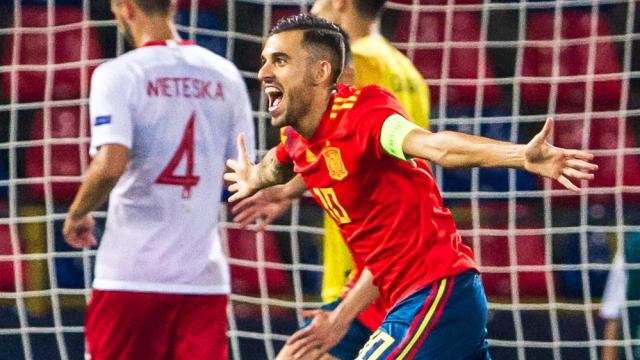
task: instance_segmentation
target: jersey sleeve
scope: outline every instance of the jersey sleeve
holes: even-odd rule
[[[227,141],[227,145],[225,151],[226,159],[233,159],[237,158],[237,151],[236,142],[237,136],[241,133],[245,133],[245,143],[249,152],[250,157],[255,160],[255,150],[256,146],[251,104],[246,86],[239,73],[238,74],[237,86],[235,86],[235,92],[233,95],[237,102],[233,109],[233,115],[230,141]]]
[[[91,124],[91,145],[90,152],[92,156],[96,154],[100,146],[107,144],[119,144],[131,149],[133,142],[133,128],[132,119],[134,92],[136,85],[131,72],[117,67],[112,63],[105,63],[97,68],[92,76],[89,105]]]
[[[385,120],[393,115],[407,119],[407,115],[395,97],[388,91],[378,86],[368,86],[363,89],[357,104],[353,109],[357,111],[352,115],[357,117],[355,124],[356,143],[360,151],[364,153],[371,154],[376,158],[380,158],[389,152],[382,147],[382,131]]]

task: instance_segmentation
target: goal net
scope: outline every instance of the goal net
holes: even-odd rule
[[[554,144],[592,151],[601,170],[580,195],[571,194],[552,182],[514,170],[434,170],[446,201],[453,212],[465,241],[474,249],[489,300],[489,338],[493,359],[599,359],[604,346],[630,360],[639,345],[638,296],[621,300],[618,335],[607,340],[599,308],[614,254],[626,248],[627,261],[623,267],[629,277],[638,279],[640,243],[640,104],[638,100],[640,55],[637,2],[626,0],[559,1],[389,0],[382,21],[382,33],[412,60],[429,85],[431,94],[431,130],[448,129],[524,143],[540,129],[547,114],[555,116]],[[83,314],[90,293],[95,249],[76,251],[64,244],[60,227],[89,162],[88,88],[91,74],[97,65],[128,50],[123,37],[118,34],[107,1],[71,0],[0,0],[0,174],[0,359],[80,359],[83,355]],[[298,310],[320,305],[322,212],[307,197],[295,202],[289,213],[262,232],[238,229],[227,210],[223,212],[223,236],[231,267],[234,288],[228,310],[230,354],[233,359],[273,359],[285,341],[303,322]],[[271,128],[257,78],[262,40],[278,18],[310,9],[312,0],[179,0],[177,18],[180,34],[234,61],[243,73],[252,97],[258,147],[261,155],[278,141],[277,131]],[[101,229],[106,213],[104,207],[94,213]]]

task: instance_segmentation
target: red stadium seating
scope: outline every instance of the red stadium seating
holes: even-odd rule
[[[88,144],[83,145],[76,143],[74,144],[61,144],[51,145],[50,157],[48,160],[51,165],[51,176],[81,176],[81,146],[85,146],[88,155]],[[87,136],[89,131],[89,125],[86,118],[85,123],[86,134],[80,134],[80,108],[75,107],[51,108],[51,137],[46,139],[59,139],[64,138],[75,139],[82,135]],[[32,146],[26,148],[26,161],[25,173],[27,177],[40,177],[44,175],[45,154],[42,146]],[[79,182],[53,182],[51,186],[53,199],[64,204],[71,203],[79,187]],[[39,111],[35,116],[31,131],[31,140],[46,140],[44,134],[44,111]],[[41,184],[35,184],[31,186],[30,195],[34,201],[43,201],[45,195],[44,188]]]
[[[516,258],[513,265],[528,265],[540,267],[538,271],[527,271],[517,270],[518,292],[520,297],[546,297],[547,291],[543,266],[545,265],[544,236],[540,235],[517,235],[512,241],[512,246],[515,246]],[[481,244],[480,260],[483,267],[503,267],[502,272],[491,272],[485,269],[482,273],[482,278],[487,296],[508,297],[515,296],[512,292],[509,266],[511,265],[509,255],[509,239],[505,236],[482,236],[480,240]]]
[[[16,289],[14,265],[13,261],[0,261],[0,291],[6,291],[10,292]],[[0,255],[4,256],[11,255],[18,255],[21,253],[15,253],[13,249],[12,244],[9,226],[7,225],[0,225]],[[25,278],[24,274],[26,269],[23,262],[18,262],[22,265],[23,275],[23,279]]]
[[[591,11],[569,10],[564,12],[561,18],[562,26],[560,40],[585,39],[585,43],[569,45],[563,44],[559,46],[559,76],[574,76],[588,74],[589,47],[587,39],[591,37]],[[524,52],[523,75],[527,77],[549,77],[553,75],[553,46],[528,46]],[[557,103],[559,112],[579,112],[584,110],[586,95],[586,81],[559,80]],[[621,93],[621,74],[616,79],[593,81],[593,110],[614,110],[619,108],[619,101]],[[604,74],[621,73],[620,63],[613,43],[607,40],[596,42],[595,51],[595,61],[594,74]],[[554,12],[543,12],[530,14],[527,25],[527,40],[554,40]],[[547,80],[540,82],[535,82],[523,80],[521,90],[523,104],[534,107],[546,107],[549,100],[551,86]],[[601,13],[597,21],[597,36],[610,36],[609,27],[605,13]]]
[[[257,261],[257,233],[253,231],[232,229],[228,229],[227,232],[230,256],[230,258],[250,261],[254,262]],[[249,295],[260,295],[260,289],[259,276],[257,268],[257,264],[254,263],[250,266],[231,265],[232,290],[234,294]],[[270,296],[288,294],[291,288],[291,284],[288,274],[283,270],[265,268],[265,272],[267,285]],[[274,234],[270,232],[264,232],[264,261],[279,264],[283,262],[281,258]]]
[[[517,271],[518,287],[519,296],[530,297],[544,297],[547,293],[544,271],[541,267],[546,264],[544,235],[534,235],[518,234],[517,232],[526,229],[539,229],[543,227],[540,223],[542,220],[540,212],[533,204],[518,201],[515,212],[516,220],[516,235],[510,242],[507,236],[480,235],[480,253],[475,255],[481,267],[499,267],[500,272],[484,270],[482,274],[483,283],[488,296],[505,297],[513,296],[511,286],[510,271],[507,267],[511,265],[524,265],[540,267],[539,271]],[[480,205],[480,221],[482,229],[496,229],[502,231],[508,229],[509,213],[508,200],[496,200],[494,201],[483,201]],[[511,263],[509,255],[509,245],[515,246],[516,259]]]
[[[423,12],[419,13],[415,42],[432,45],[437,44],[438,48],[416,49],[412,61],[426,79],[464,79],[474,81],[480,79],[480,45],[476,44],[480,39],[480,25],[475,12],[467,11],[454,11],[452,25],[447,26],[445,12]],[[476,92],[479,82],[468,85],[447,85],[446,93],[447,105],[468,107],[476,105]],[[410,22],[411,12],[402,12],[396,30],[394,41],[401,43],[408,43],[410,34]],[[483,105],[496,105],[500,99],[500,90],[495,82],[490,82],[484,85]],[[443,63],[445,32],[446,27],[451,27],[452,32],[448,74],[443,74]],[[492,58],[485,53],[484,79],[491,79],[495,77]],[[429,82],[432,103],[437,104],[440,96],[440,87],[433,82]],[[470,42],[475,43],[465,47],[455,46],[455,42]]]
[[[200,9],[215,10],[220,9],[224,5],[225,1],[223,0],[197,0],[198,8]],[[189,10],[191,6],[192,0],[177,0],[177,6],[179,10]]]
[[[64,6],[56,6],[54,13],[56,26],[67,25],[74,25],[69,28],[60,28],[51,32],[43,31],[47,26],[48,16],[47,7],[35,6],[24,6],[21,10],[21,24],[14,25],[33,30],[43,29],[42,33],[24,33],[16,32],[5,41],[0,49],[2,65],[43,65],[48,63],[61,64],[80,61],[82,57],[82,44],[87,44],[86,55],[87,59],[98,59],[102,57],[102,52],[95,28],[89,28],[86,32],[87,38],[83,40],[80,24],[83,20],[83,14],[80,8]],[[51,82],[52,90],[51,99],[71,99],[80,97],[81,67],[88,68],[86,79],[87,93],[91,72],[94,67],[79,64],[70,69],[59,69],[53,71]],[[22,70],[17,73],[18,102],[30,102],[41,101],[45,98],[47,70],[30,71]],[[11,96],[11,72],[7,71],[2,73],[2,95],[5,99]],[[19,47],[19,59],[13,59],[14,49],[14,43]],[[53,46],[51,62],[47,57],[49,46]],[[48,40],[47,33],[53,34],[52,38]]]
[[[604,119],[592,119],[588,139],[588,149],[595,150],[618,149],[618,133],[620,126],[626,126],[623,148],[637,148],[640,144],[637,140],[635,132],[628,122],[617,118],[606,118]],[[583,117],[575,120],[563,121],[557,121],[555,125],[554,138],[554,144],[561,147],[581,149],[585,123]],[[617,162],[615,154],[604,156],[596,156],[594,163],[600,165],[594,180],[588,182],[588,187],[614,187],[616,183]],[[622,185],[640,186],[640,163],[637,156],[628,155],[623,157]],[[578,196],[563,196],[556,200],[562,204],[579,202]],[[558,189],[563,188],[555,181],[552,188]]]
[[[273,27],[277,22],[279,20],[288,16],[299,14],[301,10],[299,6],[273,6],[272,11],[271,26]]]

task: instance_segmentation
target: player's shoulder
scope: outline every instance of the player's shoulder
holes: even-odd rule
[[[234,81],[243,81],[242,77],[239,70],[233,62],[214,52],[201,46],[193,44],[185,48],[189,53],[189,61],[198,66],[209,68]]]
[[[361,102],[382,101],[391,98],[395,98],[391,92],[385,88],[379,85],[374,84],[364,86],[359,89],[359,93],[358,100],[363,101]]]
[[[131,78],[135,72],[134,68],[128,58],[129,53],[128,53],[106,61],[97,66],[92,75],[94,81],[97,80],[117,82]]]

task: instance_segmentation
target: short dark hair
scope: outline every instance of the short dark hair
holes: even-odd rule
[[[369,18],[374,18],[380,15],[383,9],[383,5],[385,4],[385,0],[353,0],[356,10],[361,14]]]
[[[346,57],[350,54],[348,39],[344,31],[339,26],[319,17],[304,13],[300,14],[294,15],[280,19],[271,30],[269,36],[289,31],[304,31],[302,45],[307,48],[319,48],[331,54],[330,62],[332,66],[332,82],[336,83],[345,66]]]

